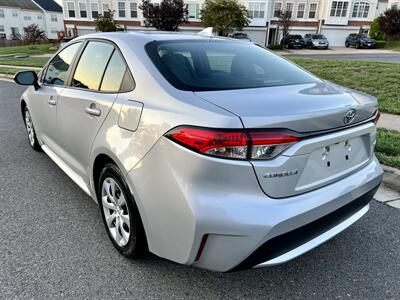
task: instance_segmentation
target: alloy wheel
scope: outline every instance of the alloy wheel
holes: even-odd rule
[[[120,247],[124,247],[128,244],[130,236],[130,217],[128,208],[125,197],[123,193],[121,188],[115,180],[109,177],[108,177],[103,181],[102,188],[102,193],[101,197],[103,210],[106,223],[108,229],[111,235],[114,240]]]
[[[34,146],[35,142],[35,134],[32,119],[30,114],[28,110],[25,110],[25,123],[29,139],[31,146]]]

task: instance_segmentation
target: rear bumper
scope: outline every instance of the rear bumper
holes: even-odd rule
[[[150,251],[159,256],[180,263],[220,272],[253,267],[283,255],[307,243],[338,225],[335,221],[324,227],[325,232],[315,232],[310,235],[304,235],[303,240],[280,247],[278,252],[263,251],[269,242],[286,237],[312,223],[341,209],[350,203],[358,203],[358,199],[364,199],[358,208],[365,207],[373,195],[372,191],[381,183],[383,171],[375,157],[359,171],[338,181],[318,189],[298,195],[281,199],[270,198],[262,191],[250,163],[246,161],[233,161],[214,158],[195,153],[163,137],[145,157],[143,161],[128,173],[128,183],[137,202],[146,232]],[[349,210],[339,219],[344,222],[353,215],[357,214],[357,210]],[[199,259],[196,258],[204,235],[209,235]],[[281,262],[295,257],[311,249],[309,245]]]
[[[377,190],[379,185],[370,191],[340,208],[312,222],[286,233],[273,238],[263,244],[247,258],[231,271],[234,271],[256,267],[256,268],[276,265],[286,262],[299,256],[325,242],[339,233],[351,225],[363,216],[368,211],[370,202]]]

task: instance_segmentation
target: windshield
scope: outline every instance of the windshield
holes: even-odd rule
[[[315,39],[325,39],[324,35],[313,35],[312,38]]]
[[[369,34],[358,34],[358,37],[361,38],[371,38],[367,35]]]
[[[287,85],[301,84],[319,82],[317,78],[277,55],[271,53],[265,49],[249,43],[215,40],[188,40],[153,42],[146,45],[146,51],[158,69],[167,80],[175,87],[182,90],[199,91],[220,90],[254,88]]]
[[[300,35],[291,35],[290,37],[294,39],[300,39],[303,37]]]

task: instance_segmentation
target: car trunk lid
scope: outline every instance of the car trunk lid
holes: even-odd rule
[[[310,191],[339,180],[354,173],[365,165],[373,156],[373,150],[376,132],[373,122],[361,123],[373,117],[377,107],[377,102],[373,97],[347,89],[325,82],[320,83],[254,89],[205,92],[197,92],[196,94],[206,100],[226,109],[240,117],[245,128],[249,130],[262,129],[289,130],[301,137],[300,141],[294,144],[278,156],[270,160],[252,160],[253,167],[261,187],[268,196],[275,198],[288,197]],[[346,120],[346,116],[349,111],[355,111],[354,120]],[[348,127],[358,122],[362,125]]]

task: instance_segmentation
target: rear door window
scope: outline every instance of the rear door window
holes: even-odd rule
[[[84,89],[99,90],[101,82],[104,72],[114,50],[114,48],[111,44],[102,42],[94,41],[90,41],[87,45],[80,59],[75,71],[71,84],[71,86]]]

